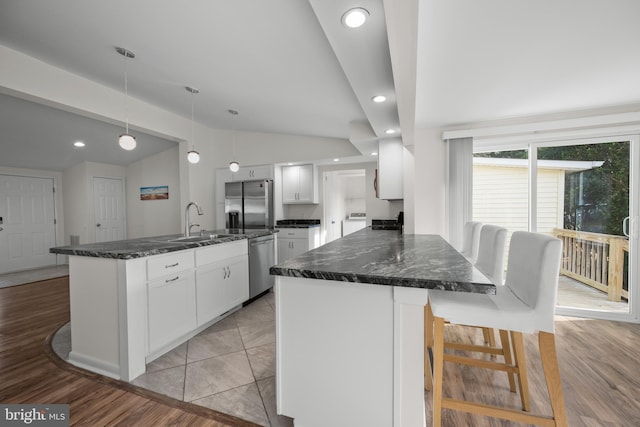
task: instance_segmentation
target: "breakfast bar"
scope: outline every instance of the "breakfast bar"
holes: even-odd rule
[[[399,232],[366,228],[272,267],[269,272],[276,277],[276,380],[278,413],[294,418],[295,426],[353,426],[408,427],[425,425],[423,362],[423,315],[429,289],[488,294],[495,294],[495,286],[465,258],[439,235],[406,235]]]

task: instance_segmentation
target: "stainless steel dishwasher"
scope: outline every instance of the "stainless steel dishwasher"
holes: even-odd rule
[[[250,299],[270,289],[274,284],[274,277],[269,274],[269,268],[275,264],[275,243],[273,234],[249,239],[249,275]]]

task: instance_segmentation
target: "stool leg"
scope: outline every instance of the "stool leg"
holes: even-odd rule
[[[433,333],[434,337],[433,354],[434,364],[433,381],[433,408],[432,412],[433,416],[433,427],[441,427],[443,384],[444,345],[444,319],[436,317],[434,319],[434,326]]]
[[[440,317],[434,317],[433,320],[433,427],[440,427],[442,424],[442,384],[444,373],[444,319]]]
[[[554,334],[546,332],[539,332],[539,346],[541,358],[554,418],[555,425],[559,427],[567,427],[568,423],[565,410],[565,406],[558,364]]]
[[[431,367],[431,363],[429,357],[429,348],[431,348],[433,344],[433,320],[429,304],[427,304],[424,309],[424,349],[423,353],[424,361],[424,389],[427,391],[431,391],[433,381]]]
[[[513,362],[511,350],[511,345],[509,337],[509,332],[505,330],[499,330],[501,344],[504,360],[505,365],[513,365]],[[516,392],[515,375],[511,372],[507,372],[511,392]]]
[[[515,364],[517,366],[518,374],[518,381],[520,389],[520,394],[523,412],[524,411],[530,412],[530,402],[528,380],[526,369],[526,362],[523,338],[522,333],[511,331],[511,338],[513,345]]]

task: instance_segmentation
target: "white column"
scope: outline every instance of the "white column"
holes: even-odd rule
[[[424,379],[424,331],[424,307],[427,302],[427,289],[400,287],[394,287],[394,380],[394,427],[410,427],[425,426]]]

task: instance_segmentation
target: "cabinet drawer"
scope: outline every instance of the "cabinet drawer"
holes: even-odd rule
[[[279,228],[278,238],[282,239],[287,238],[302,238],[307,239],[309,235],[309,228]]]
[[[227,243],[216,244],[201,248],[196,249],[195,258],[196,266],[199,266],[222,260],[228,258],[248,254],[248,239],[243,239]]]
[[[152,280],[167,275],[187,269],[192,269],[194,266],[194,261],[193,250],[189,250],[185,251],[180,251],[147,259],[147,280]]]

